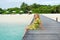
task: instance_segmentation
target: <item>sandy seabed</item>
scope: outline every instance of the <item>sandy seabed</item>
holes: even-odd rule
[[[16,22],[14,23],[28,23],[28,24],[32,21],[33,17],[34,14],[29,14],[31,15],[27,14],[7,14],[1,15],[0,13],[0,23],[3,22],[12,23]],[[58,22],[60,22],[60,14],[40,14],[54,20],[56,20],[56,16],[58,18]]]
[[[9,23],[28,23],[29,24],[33,18],[33,14],[28,15],[30,14],[7,14],[1,15],[0,13],[0,23],[6,23],[4,22]]]

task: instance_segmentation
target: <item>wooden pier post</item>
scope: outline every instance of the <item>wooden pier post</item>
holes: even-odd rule
[[[56,22],[58,22],[58,17],[56,17]]]

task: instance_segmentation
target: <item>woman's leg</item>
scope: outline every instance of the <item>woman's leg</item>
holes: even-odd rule
[[[30,26],[26,27],[26,31],[24,32],[27,32],[28,31],[30,27],[28,27]]]

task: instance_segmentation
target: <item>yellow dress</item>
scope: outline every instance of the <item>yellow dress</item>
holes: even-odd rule
[[[27,27],[31,30],[34,30],[39,28],[40,20],[39,18],[38,18],[34,20],[32,24]]]

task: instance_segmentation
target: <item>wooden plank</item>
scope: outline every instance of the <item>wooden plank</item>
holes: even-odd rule
[[[29,30],[25,35],[23,39],[24,40],[60,40],[60,23],[57,22],[53,20],[42,15],[41,14],[41,19],[43,23],[43,27],[44,26],[46,30]]]

